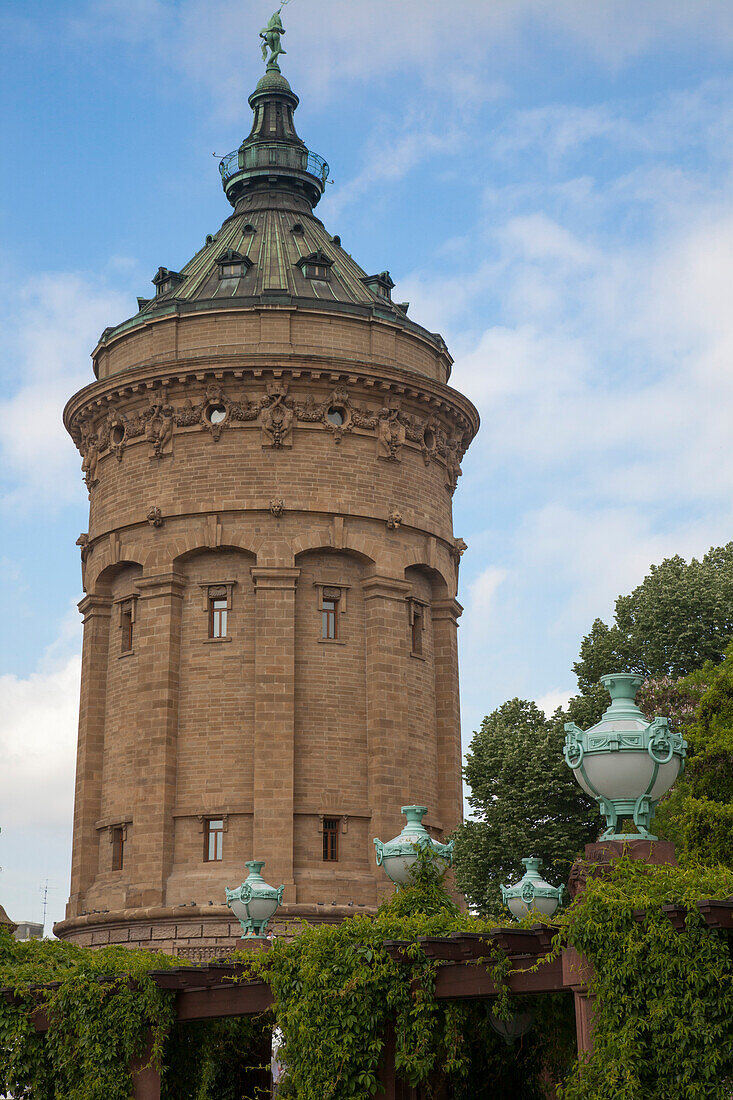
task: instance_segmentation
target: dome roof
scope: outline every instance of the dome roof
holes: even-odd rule
[[[149,315],[177,303],[223,305],[261,302],[275,298],[281,301],[296,299],[321,304],[357,306],[376,311],[393,320],[406,321],[406,308],[393,303],[381,285],[388,273],[370,277],[341,245],[339,238],[331,236],[305,203],[282,193],[257,196],[258,202],[248,203],[227,220],[216,234],[208,238],[202,249],[178,272],[167,272],[171,277],[168,288],[143,304],[140,314]],[[155,281],[165,287],[165,276]]]
[[[407,319],[407,305],[391,301],[393,282],[387,271],[369,276],[312,212],[327,183],[328,164],[306,147],[296,132],[292,116],[299,100],[282,74],[270,66],[249,98],[254,114],[252,130],[240,147],[221,161],[220,170],[225,193],[235,209],[216,234],[208,236],[203,247],[178,272],[161,267],[154,278],[156,297],[138,300],[139,314],[120,325],[104,331],[101,342],[146,321],[172,312],[278,304],[370,314],[391,321],[430,339],[443,352],[447,352],[442,338]]]
[[[250,98],[261,93],[277,91],[294,94],[288,81],[279,71],[267,71],[260,79],[257,84],[254,92]]]

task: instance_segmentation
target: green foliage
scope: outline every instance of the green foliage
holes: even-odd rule
[[[270,1057],[273,1020],[270,1012],[261,1015],[219,1019],[201,1023],[176,1024],[168,1036],[163,1053],[161,1100],[269,1100],[271,1094],[270,1081]]]
[[[599,833],[597,804],[582,793],[561,754],[564,735],[561,714],[548,719],[534,703],[515,699],[504,704],[483,720],[480,730],[473,736],[463,773],[471,789],[469,801],[477,820],[466,822],[456,833],[455,866],[456,882],[471,904],[482,914],[497,913],[501,910],[500,884],[515,881],[524,872],[520,860],[527,855],[541,857],[546,874],[560,881],[567,879],[571,863],[580,850]]]
[[[164,1039],[173,1020],[172,1000],[148,977],[148,970],[180,965],[180,961],[158,954],[114,946],[94,951],[68,944],[43,941],[17,942],[5,931],[0,931],[0,988],[13,988],[16,1004],[0,998],[0,1092],[12,1092],[13,1096],[60,1100],[129,1100],[131,1091],[130,1062],[146,1053],[147,1036],[152,1034],[153,1046],[149,1056],[159,1064]],[[49,1029],[42,1038],[35,1033],[32,1014],[40,1006],[49,1019]],[[32,992],[34,983],[58,983],[55,988]]]
[[[711,666],[705,668],[677,681],[667,676],[657,677],[645,680],[637,694],[636,702],[649,721],[658,715],[669,719],[670,728],[686,736],[689,726],[694,722],[700,701],[708,685]]]
[[[561,920],[563,937],[592,963],[595,971],[592,987],[595,998],[594,1050],[590,1059],[559,1092],[563,1100],[692,1100],[729,1100],[733,1086],[733,972],[728,937],[709,932],[695,904],[700,898],[724,898],[733,893],[733,872],[723,868],[649,867],[624,859],[615,864],[612,874],[590,879],[584,896],[566,911]],[[685,931],[677,932],[662,911],[663,904],[679,903],[688,909]],[[646,915],[641,921],[633,913],[642,908]]]
[[[678,682],[676,689],[679,694],[690,699],[693,704],[685,708],[681,726],[689,745],[686,771],[669,798],[660,806],[657,816],[658,828],[678,845],[682,859],[705,863],[733,865],[733,643],[719,666],[706,665],[701,671]]]
[[[306,927],[290,944],[278,939],[269,953],[260,956],[244,955],[249,974],[256,973],[268,981],[274,993],[276,1020],[284,1032],[287,1073],[279,1094],[286,1100],[360,1100],[377,1093],[379,1065],[386,1031],[394,1023],[395,1059],[399,1075],[413,1085],[422,1085],[426,1096],[437,1097],[445,1089],[458,1100],[516,1096],[516,1051],[508,1048],[491,1027],[487,1006],[441,1003],[433,997],[435,966],[414,941],[421,936],[447,935],[454,931],[485,931],[492,925],[459,910],[448,895],[433,864],[425,858],[418,864],[414,884],[397,892],[381,906],[374,919],[358,915],[335,926]],[[573,1056],[569,1047],[560,1055],[548,1052],[545,1032],[538,1030],[518,1051],[527,1098],[542,1097],[540,1082],[544,1064],[561,1064],[566,1073]],[[403,963],[393,962],[383,946],[389,940],[412,941]],[[509,966],[497,948],[488,960],[494,980],[502,984]],[[506,997],[493,1011],[509,1011]],[[557,1042],[557,1028],[546,1032]]]
[[[287,1073],[280,1094],[284,1100],[364,1100],[378,1092],[377,1074],[385,1036],[393,1023],[398,1072],[432,1100],[450,1095],[455,1100],[510,1100],[545,1100],[555,1094],[565,1100],[728,1100],[733,1083],[733,978],[729,942],[703,925],[696,900],[733,894],[733,871],[722,869],[650,867],[620,859],[609,873],[589,880],[585,894],[553,922],[559,931],[546,962],[568,943],[593,962],[596,1005],[595,1052],[579,1074],[575,1065],[572,997],[564,994],[510,1000],[507,994],[508,961],[496,947],[486,961],[501,995],[493,1002],[438,1002],[434,996],[435,966],[416,943],[417,937],[489,930],[491,924],[459,910],[448,895],[434,865],[425,857],[418,862],[413,885],[392,895],[373,920],[360,914],[335,926],[306,927],[290,942],[280,938],[267,953],[242,953],[246,978],[257,975],[271,983],[274,1011],[257,1018],[174,1026],[171,995],[159,992],[147,975],[147,969],[179,965],[181,960],[113,947],[96,952],[62,943],[19,944],[0,931],[0,984],[17,990],[18,1003],[0,1000],[1,1087],[23,1100],[130,1100],[128,1061],[142,1051],[146,1034],[152,1027],[163,1064],[163,1100],[252,1100],[263,1095],[251,1071],[266,1061],[270,1031],[275,1021],[284,1032]],[[511,1048],[496,1034],[490,1018],[528,1009],[535,1015],[532,1030]],[[30,986],[53,979],[59,987],[39,993],[52,1025],[45,1039],[34,1035],[30,1012],[39,1003]],[[676,932],[661,910],[665,903],[681,903],[689,909],[685,930]],[[389,940],[409,941],[403,962],[392,962],[383,945]]]
[[[721,547],[713,548],[699,561],[694,558],[688,563],[678,555],[652,567],[642,583],[629,594],[618,598],[615,607],[615,622],[609,627],[597,618],[581,646],[580,659],[574,666],[581,692],[585,695],[604,673],[622,671],[638,672],[646,678],[668,676],[677,679],[703,667],[707,661],[719,662],[733,638],[733,542]]]

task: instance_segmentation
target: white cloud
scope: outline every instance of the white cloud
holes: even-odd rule
[[[357,175],[339,187],[335,194],[328,196],[328,215],[330,222],[340,218],[343,209],[365,195],[378,183],[399,181],[421,163],[437,153],[447,153],[458,147],[463,135],[458,127],[450,127],[439,132],[431,128],[429,120],[411,115],[401,125],[397,135],[380,132],[372,138],[365,151],[363,168]],[[394,130],[393,119],[389,130]]]
[[[0,675],[0,698],[3,704],[0,725],[0,817],[2,850],[0,884],[0,900],[13,920],[41,920],[43,908],[42,889],[48,879],[47,935],[53,922],[62,919],[69,888],[71,837],[81,663],[79,655],[80,627],[78,614],[74,608],[60,625],[58,636],[40,657],[36,669],[27,676]]]
[[[0,696],[3,701],[3,716],[0,728],[0,758],[3,762],[1,803],[3,827],[8,830],[41,829],[54,830],[70,823],[73,806],[74,773],[81,662],[79,656],[68,656],[48,670],[35,672],[25,678],[8,675],[0,677]]]
[[[571,690],[564,690],[554,689],[546,693],[536,700],[537,706],[544,712],[547,717],[551,717],[558,707],[565,708],[575,692]]]
[[[24,509],[40,504],[50,505],[79,497],[80,459],[62,424],[63,405],[76,390],[93,381],[90,353],[104,327],[132,313],[129,297],[76,273],[47,273],[30,279],[21,289],[5,298],[2,321],[6,339],[0,352],[0,370],[8,396],[0,402],[0,445],[5,467],[3,504]]]
[[[491,566],[484,569],[470,585],[470,602],[471,616],[479,621],[483,619],[490,614],[498,588],[506,578],[507,574],[505,570]]]

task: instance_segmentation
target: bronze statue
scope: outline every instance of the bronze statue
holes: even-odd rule
[[[281,37],[285,33],[280,16],[283,4],[279,8],[271,17],[266,27],[261,30],[260,35],[262,42],[262,59],[267,61],[267,69],[280,71],[277,60],[279,56],[286,53],[281,44]],[[270,58],[266,58],[268,49],[270,50]]]

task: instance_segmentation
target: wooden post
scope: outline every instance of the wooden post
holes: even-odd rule
[[[385,1093],[376,1093],[380,1100],[420,1100],[424,1095],[422,1088],[413,1088],[407,1083],[397,1078],[395,1067],[395,1034],[393,1026],[389,1026],[385,1032],[383,1049],[379,1064],[378,1079]],[[438,1094],[438,1100],[444,1100],[446,1094],[441,1090]]]
[[[148,1038],[142,1054],[139,1058],[134,1059],[131,1068],[133,1083],[133,1100],[160,1100],[161,1090],[161,1084],[160,1073],[155,1067],[148,1065],[152,1048],[152,1038]]]
[[[594,998],[585,993],[574,991],[575,1016],[576,1020],[576,1035],[579,1060],[587,1060],[591,1053],[593,1048],[592,1030],[593,1026],[593,1004]]]
[[[578,1057],[581,1062],[587,1060],[593,1050],[593,1005],[594,997],[588,993],[588,987],[592,974],[592,968],[587,959],[572,947],[564,948],[562,956],[563,984],[573,992],[574,998]]]
[[[385,1100],[397,1100],[395,1069],[395,1035],[393,1026],[389,1026],[385,1031],[383,1048],[379,1064],[379,1081],[384,1090]],[[382,1093],[377,1093],[381,1097]]]

